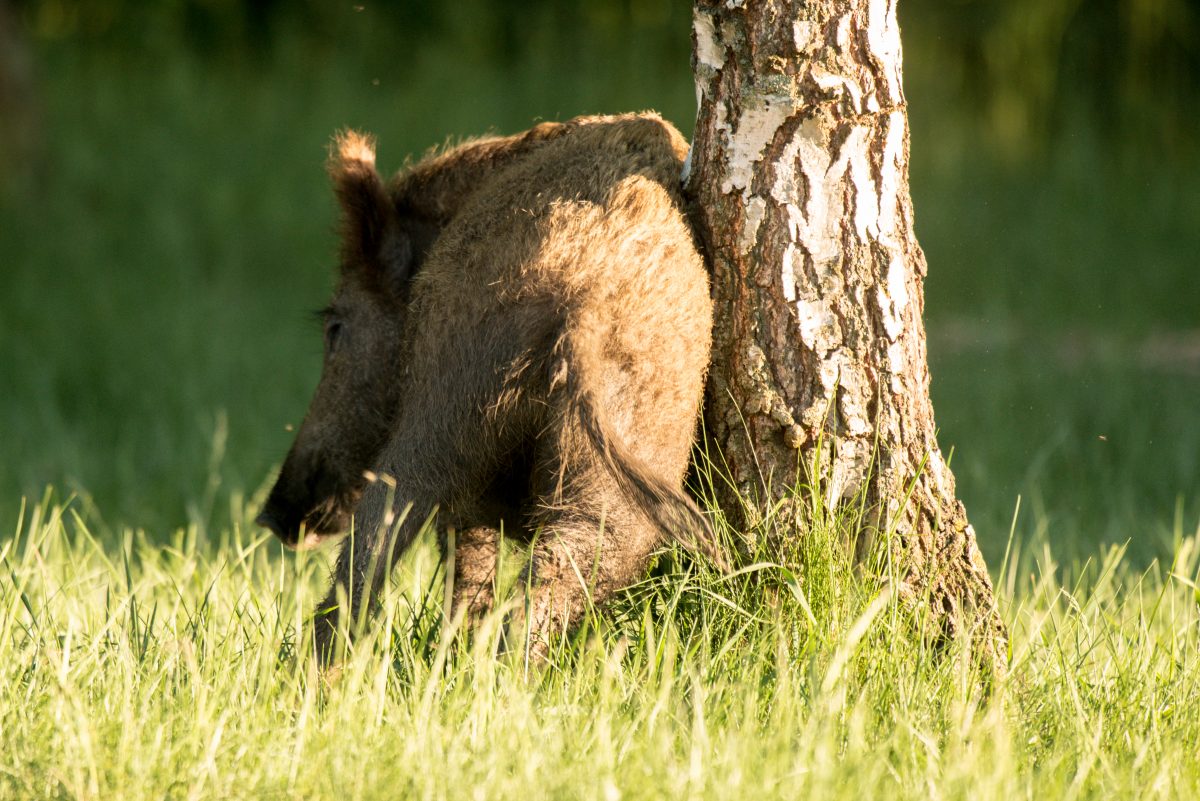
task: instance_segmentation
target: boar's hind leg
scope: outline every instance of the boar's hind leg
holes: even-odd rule
[[[506,625],[506,648],[523,648],[527,659],[538,663],[547,659],[551,637],[571,631],[591,607],[600,606],[641,577],[651,554],[660,542],[660,532],[623,497],[609,475],[598,467],[549,505],[544,503],[537,517],[540,525],[529,565],[522,574],[519,586],[524,594]]]
[[[491,527],[480,526],[456,532],[455,537],[453,588],[453,615],[464,614],[468,623],[475,624],[492,609],[494,601],[494,589],[500,533]],[[449,562],[446,535],[442,535],[441,544],[444,558]]]

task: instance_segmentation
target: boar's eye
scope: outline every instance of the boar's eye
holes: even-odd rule
[[[342,331],[343,325],[339,320],[330,320],[326,322],[324,329],[325,347],[327,354],[332,354],[336,347]]]

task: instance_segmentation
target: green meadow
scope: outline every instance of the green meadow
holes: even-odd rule
[[[518,27],[352,10],[320,12],[321,35],[303,14],[282,17],[265,41],[226,38],[186,15],[117,13],[103,30],[75,3],[21,2],[36,70],[39,144],[0,189],[0,799],[309,798],[856,798],[882,792],[898,799],[1182,798],[1200,794],[1200,237],[1200,147],[1158,132],[1127,98],[1132,124],[1098,118],[1082,96],[1060,91],[1053,125],[974,99],[960,70],[947,68],[946,18],[916,0],[904,23],[916,228],[930,265],[925,291],[932,390],[941,436],[1012,630],[1008,676],[987,682],[959,642],[934,655],[887,588],[888,563],[846,564],[839,514],[816,507],[797,553],[764,553],[730,577],[666,551],[644,582],[558,647],[547,671],[494,655],[498,617],[470,637],[442,614],[443,578],[427,537],[398,571],[377,636],[362,642],[335,683],[321,681],[309,662],[304,622],[327,575],[329,552],[290,555],[251,522],[317,380],[322,342],[311,319],[332,286],[335,211],[322,166],[331,132],[349,125],[377,133],[381,167],[394,169],[445,140],[589,113],[655,108],[688,132],[694,112],[685,3],[585,3],[580,27],[547,2]]]

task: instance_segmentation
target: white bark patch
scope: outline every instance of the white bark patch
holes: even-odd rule
[[[908,368],[904,347],[900,339],[904,329],[904,318],[910,299],[907,282],[907,270],[905,260],[901,253],[895,252],[889,264],[887,274],[883,285],[877,288],[877,299],[886,335],[890,341],[887,350],[888,369],[890,374],[890,388],[894,394],[903,394],[903,379]]]
[[[813,44],[815,44],[819,33],[819,29],[816,23],[809,20],[796,20],[793,24],[793,40],[797,53],[802,54],[808,52]]]
[[[782,266],[781,281],[783,294],[787,301],[792,302],[796,301],[796,262],[804,258],[803,253],[790,241],[786,247],[782,259]]]
[[[697,60],[703,65],[715,70],[720,70],[724,63],[724,49],[719,45],[715,28],[711,16],[695,10],[693,16],[693,25],[696,41],[695,51]]]
[[[841,289],[841,278],[837,267],[842,257],[840,242],[844,181],[851,159],[867,162],[868,132],[864,126],[856,126],[836,154],[831,158],[827,133],[819,120],[806,120],[798,129],[777,163],[776,179],[771,191],[772,198],[785,209],[788,216],[790,238],[813,258],[821,295],[828,295]],[[808,185],[807,197],[801,198],[795,168],[800,168]]]
[[[939,496],[944,497],[948,496],[947,488],[949,483],[947,477],[949,470],[943,458],[939,448],[935,445],[930,452],[927,462],[929,472],[933,479]]]
[[[802,299],[795,302],[801,341],[823,359],[842,342],[836,316],[828,303],[822,300],[808,300]]]
[[[885,330],[890,341],[895,342],[899,334],[902,329],[902,325],[896,317],[891,300],[887,292],[882,287],[876,288],[876,299],[880,312]]]
[[[887,352],[890,376],[890,387],[893,393],[897,395],[904,394],[903,378],[905,366],[904,350],[901,341],[896,341],[889,344]]]
[[[820,222],[828,223],[828,197],[823,188],[831,163],[825,130],[818,120],[806,120],[798,129],[779,159],[775,182],[771,192],[772,198],[786,210],[789,218],[789,234],[791,239],[803,246],[804,250],[819,264],[836,257],[838,253],[837,243],[832,239],[828,230],[821,231]],[[797,167],[809,183],[808,198],[801,198]]]
[[[739,233],[739,252],[744,255],[749,253],[753,248],[757,239],[757,234],[767,207],[766,201],[758,197],[751,197],[747,203],[741,229]]]
[[[741,190],[747,196],[755,165],[761,160],[763,152],[781,127],[795,110],[795,102],[790,98],[764,96],[760,105],[749,106],[743,109],[736,123],[736,129],[729,132],[727,148],[727,176],[722,185],[722,192],[728,194],[735,190]]]
[[[682,168],[680,180],[682,184],[686,184],[690,178],[692,167],[692,162],[694,146],[689,146],[689,148]]]
[[[870,0],[868,11],[868,42],[874,56],[878,62],[884,65],[885,97],[881,99],[889,105],[899,104],[901,100],[901,47],[895,0]]]
[[[862,437],[870,433],[871,429],[867,407],[863,397],[858,393],[847,390],[841,395],[842,401],[841,416],[847,433],[854,437]]]
[[[866,242],[876,234],[879,214],[879,199],[876,186],[871,172],[870,157],[870,144],[867,127],[856,127],[852,132],[843,146],[848,155],[850,181],[854,190],[854,221],[856,233],[860,242]]]
[[[906,122],[904,112],[897,111],[889,114],[885,122],[884,149],[880,165],[878,240],[888,248],[898,248],[902,246],[899,217],[901,189],[904,184],[903,174]]]
[[[852,19],[850,15],[846,15],[839,19],[836,29],[835,39],[835,43],[838,49],[844,51],[849,44]]]
[[[904,313],[908,307],[909,298],[907,281],[908,271],[905,260],[898,255],[890,261],[887,277],[887,287],[893,303],[896,316],[903,322]]]
[[[898,253],[891,258],[883,285],[877,288],[877,300],[886,334],[890,341],[896,342],[903,330],[903,318],[909,299],[906,280],[907,273],[903,257]]]

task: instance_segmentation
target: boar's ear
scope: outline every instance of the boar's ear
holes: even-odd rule
[[[395,207],[375,167],[375,150],[373,137],[352,131],[344,131],[335,138],[328,166],[342,214],[342,262],[344,271],[359,270],[370,285],[397,296],[407,295],[407,282],[412,273],[413,249],[411,240],[401,224]]]

